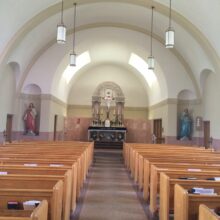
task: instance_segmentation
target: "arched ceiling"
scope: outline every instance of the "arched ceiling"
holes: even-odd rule
[[[191,90],[195,93],[197,98],[200,98],[200,75],[204,69],[209,69],[219,73],[220,67],[219,60],[220,48],[218,32],[220,18],[218,15],[220,5],[218,0],[212,0],[212,5],[208,0],[180,1],[172,0],[173,14],[173,25],[176,31],[176,40],[175,49],[170,51],[163,48],[164,33],[168,24],[168,9],[169,1],[159,0],[155,1],[149,0],[122,0],[116,1],[112,0],[108,1],[94,0],[78,0],[77,15],[77,53],[81,53],[89,49],[91,53],[93,62],[91,66],[106,62],[114,64],[128,65],[127,60],[131,52],[134,52],[144,59],[149,55],[149,38],[148,36],[150,28],[150,8],[153,3],[156,7],[154,34],[154,49],[157,62],[155,73],[161,82],[159,82],[162,92],[168,93],[163,98],[171,97],[183,89],[176,81],[185,82],[183,86]],[[19,75],[18,91],[28,83],[34,83],[29,79],[36,80],[40,87],[48,86],[50,88],[46,92],[51,93],[54,85],[46,85],[50,81],[59,81],[58,75],[64,70],[64,66],[68,64],[68,54],[71,49],[71,36],[69,36],[67,44],[63,46],[56,45],[55,41],[56,33],[56,26],[60,19],[60,0],[47,0],[41,1],[19,0],[15,1],[11,0],[0,0],[0,23],[3,28],[0,37],[0,68],[7,63],[13,62],[18,63],[21,72]],[[64,20],[70,34],[72,29],[73,11],[73,0],[64,0],[65,7]],[[35,67],[43,62],[43,58],[48,60],[44,64],[45,69],[51,73],[45,72],[48,81],[43,81],[36,78],[39,71]],[[113,38],[109,39],[109,35],[108,30],[114,30]],[[47,59],[55,52],[59,54],[53,56],[52,60]],[[121,36],[127,38],[123,43]],[[211,10],[213,16],[208,16]],[[150,92],[147,87],[147,92],[150,97]],[[9,13],[15,15],[9,17]],[[51,64],[51,70],[48,69]],[[185,77],[183,81],[181,77]]]

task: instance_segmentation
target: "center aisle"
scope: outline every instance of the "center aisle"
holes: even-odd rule
[[[82,205],[79,215],[71,219],[76,220],[134,220],[147,220],[147,217],[142,206],[132,185],[132,181],[129,179],[128,174],[123,164],[122,153],[120,150],[96,150],[94,158],[94,163],[90,171],[91,173],[89,178],[89,182]]]

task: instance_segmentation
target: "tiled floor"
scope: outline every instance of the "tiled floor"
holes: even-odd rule
[[[90,170],[90,174],[86,188],[84,194],[82,194],[81,203],[78,207],[74,217],[72,217],[72,220],[140,220],[146,220],[148,219],[141,203],[133,186],[132,180],[130,179],[128,174],[123,164],[121,150],[96,150],[94,160],[94,164]]]

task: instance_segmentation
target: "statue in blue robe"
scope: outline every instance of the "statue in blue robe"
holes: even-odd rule
[[[192,121],[188,111],[188,109],[185,109],[182,114],[180,118],[180,140],[184,140],[186,139],[190,140],[191,139],[192,129]]]

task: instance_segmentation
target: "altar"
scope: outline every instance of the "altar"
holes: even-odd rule
[[[123,145],[123,143],[126,139],[126,133],[127,129],[124,127],[98,127],[90,126],[88,129],[88,140],[90,141],[94,141],[95,143],[95,147],[100,146],[110,146],[114,147],[115,146],[122,147]]]
[[[111,82],[105,82],[99,86],[95,92],[92,97],[92,120],[91,124],[88,129],[88,141],[95,141],[95,147],[99,145],[104,146],[122,146],[124,141],[126,140],[126,133],[127,129],[124,126],[124,109],[125,99],[121,89],[119,86]]]

